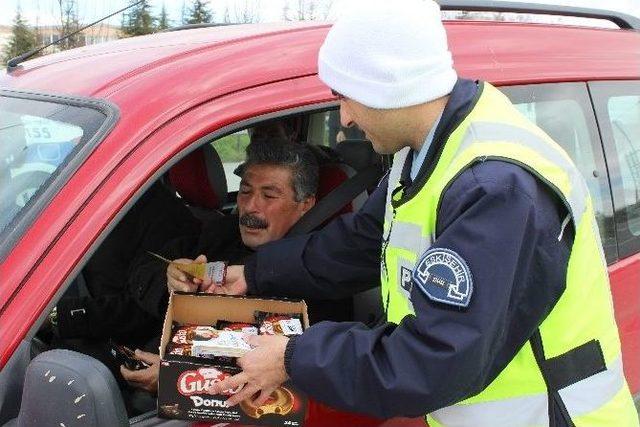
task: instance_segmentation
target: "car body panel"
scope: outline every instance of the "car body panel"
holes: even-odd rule
[[[8,76],[0,77],[0,86],[40,91],[61,91],[67,94],[108,98],[126,87],[128,94],[121,95],[133,106],[140,103],[140,97],[151,82],[156,95],[162,95],[170,106],[190,100],[199,94],[227,93],[237,87],[248,87],[261,81],[280,80],[287,76],[315,74],[317,53],[330,25],[281,24],[274,26],[230,26],[155,34],[81,48],[50,55],[26,62]],[[548,81],[583,81],[593,79],[619,79],[637,76],[640,65],[637,48],[640,38],[639,32],[537,24],[456,21],[445,23],[456,67],[461,75],[491,81],[497,84],[515,84]],[[127,101],[116,102],[127,113]],[[220,72],[220,64],[225,64],[226,72]],[[248,33],[245,38],[240,38],[243,31]],[[268,33],[257,36],[261,29]]]
[[[496,85],[505,85],[598,80],[608,80],[637,78],[640,72],[640,56],[637,49],[640,44],[640,32],[531,24],[484,22],[469,25],[465,22],[457,21],[447,26],[450,47],[453,51],[455,65],[460,75],[489,81]]]
[[[82,96],[106,97],[106,93],[111,92],[123,82],[135,81],[146,72],[161,69],[186,58],[190,65],[187,69],[177,70],[175,85],[179,87],[189,86],[188,78],[201,72],[211,59],[215,60],[225,53],[218,53],[222,45],[236,45],[241,43],[243,49],[248,41],[255,40],[266,49],[273,51],[272,38],[290,40],[290,32],[304,33],[308,27],[318,27],[318,24],[305,23],[299,25],[275,24],[239,25],[159,33],[82,47],[40,57],[26,62],[10,73],[8,81],[3,81],[3,86],[43,91],[48,91],[58,88],[66,93]],[[253,73],[257,76],[264,74],[262,70]],[[182,82],[180,76],[186,78]]]
[[[609,270],[616,320],[623,349],[623,364],[627,380],[630,388],[634,394],[640,391],[640,345],[640,254],[636,254],[620,261],[610,266]]]

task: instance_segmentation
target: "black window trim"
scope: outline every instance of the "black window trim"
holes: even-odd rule
[[[5,97],[45,102],[76,107],[89,108],[96,110],[105,115],[105,119],[91,139],[82,145],[71,159],[53,173],[49,185],[43,188],[41,192],[29,201],[29,207],[22,216],[16,217],[0,235],[0,263],[4,261],[6,257],[44,209],[61,190],[64,185],[86,160],[96,147],[111,131],[119,119],[120,113],[116,105],[104,100],[86,97],[74,96],[0,88],[0,96]]]
[[[613,179],[622,179],[617,159],[610,158],[617,155],[617,150],[611,127],[607,105],[608,99],[616,95],[640,95],[640,79],[631,79],[627,80],[613,80],[591,81],[587,83],[594,109],[609,171],[610,186],[614,205],[614,217],[619,259],[623,259],[640,252],[640,236],[633,235],[629,229],[622,186],[617,188],[612,185]],[[631,92],[627,89],[629,85],[637,89]],[[607,152],[611,156],[607,159]],[[620,210],[616,209],[620,204]]]

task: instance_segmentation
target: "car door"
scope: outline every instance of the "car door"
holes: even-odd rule
[[[114,164],[113,168],[82,202],[70,221],[60,228],[52,243],[38,255],[38,262],[31,266],[28,273],[20,282],[19,289],[2,308],[3,339],[2,356],[6,362],[0,374],[0,383],[18,386],[23,379],[25,364],[29,361],[32,340],[38,328],[63,292],[98,246],[137,199],[154,181],[180,159],[201,145],[247,127],[253,123],[286,114],[325,109],[336,104],[326,87],[314,76],[255,87],[202,104],[168,121]],[[93,153],[65,185],[78,187],[78,180],[95,174],[95,161],[110,162],[109,158],[93,159]],[[157,420],[153,413],[130,421],[137,425],[175,424],[175,422]],[[14,393],[13,399],[0,400],[0,406],[8,408],[7,415],[16,415],[18,402]],[[56,198],[44,212],[53,215],[64,201]],[[10,255],[7,262],[3,264],[4,271],[11,271],[18,259]],[[340,419],[340,414],[328,414]],[[60,191],[67,191],[69,187],[63,187]],[[26,253],[30,248],[22,248]]]
[[[616,319],[622,346],[625,374],[633,395],[640,395],[640,363],[637,357],[640,347],[640,230],[636,220],[640,213],[637,203],[640,192],[636,187],[640,181],[640,138],[640,111],[638,82],[601,82],[585,84],[587,83],[555,83],[502,87],[501,89],[527,117],[536,123],[561,145],[573,159],[586,181],[591,195],[605,255],[608,265]],[[633,169],[637,163],[638,170]]]
[[[289,107],[295,108],[315,101],[322,89],[316,80],[313,85],[317,90],[297,92],[295,83],[283,82],[239,93],[198,107],[168,122],[157,132],[140,144],[119,162],[115,162],[103,152],[94,151],[75,172],[56,192],[50,203],[27,231],[52,237],[46,247],[31,243],[22,236],[2,264],[3,280],[13,278],[16,286],[12,295],[6,284],[1,290],[8,293],[0,312],[0,354],[4,368],[0,375],[12,383],[19,382],[24,366],[23,362],[29,353],[26,343],[31,340],[58,298],[102,240],[151,182],[205,139],[231,131],[226,125],[260,117],[266,113]],[[86,180],[97,180],[97,164],[116,165],[96,187],[88,186]],[[68,223],[58,225],[60,214],[80,205]],[[96,188],[94,192],[79,200],[82,190]],[[7,416],[15,415],[15,411],[7,410]],[[303,92],[306,96],[295,96]],[[1,405],[9,400],[2,399]],[[48,221],[41,216],[49,216]]]
[[[621,337],[623,348],[627,353],[624,362],[625,373],[636,402],[640,402],[640,312],[640,80],[633,81],[612,81],[590,82],[589,86],[605,150],[606,160],[608,166],[615,210],[615,229],[618,245],[619,260],[610,266],[610,274],[612,289],[617,292],[616,305],[616,317]]]
[[[156,161],[147,169],[154,171],[148,180],[158,176],[163,173],[181,157],[202,144],[217,140],[221,142],[226,141],[225,136],[232,135],[256,123],[267,120],[292,114],[311,113],[337,107],[337,103],[327,88],[315,76],[311,76],[249,89],[223,98],[202,106],[168,125],[152,137],[144,149],[150,152],[139,152],[140,160],[150,159],[154,144],[160,144],[170,138],[189,140],[189,135],[204,135],[195,142],[185,145],[178,145],[178,152],[169,160],[164,163]],[[308,418],[306,423],[308,427],[331,425],[378,425],[387,427],[424,425],[423,418],[399,418],[388,420],[377,420],[355,414],[348,414],[319,405],[311,402],[308,411]],[[164,421],[157,418],[153,412],[135,420],[136,425],[162,425],[163,422],[174,425],[175,421]],[[232,191],[236,187],[232,177],[227,177],[229,186]],[[229,172],[234,166],[224,166]],[[221,156],[225,165],[225,156]]]

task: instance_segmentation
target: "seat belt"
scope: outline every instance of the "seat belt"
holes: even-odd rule
[[[383,173],[382,166],[376,163],[365,168],[358,172],[353,176],[344,181],[318,202],[292,227],[286,235],[288,237],[309,233],[321,225],[332,216],[355,198],[359,194],[371,187],[376,186]]]

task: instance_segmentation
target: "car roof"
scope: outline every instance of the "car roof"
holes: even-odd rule
[[[282,23],[225,26],[184,30],[131,38],[60,52],[25,62],[17,69],[0,77],[0,87],[32,91],[102,98],[126,108],[155,103],[161,109],[202,97],[210,99],[245,88],[317,73],[317,52],[330,26],[326,23]],[[461,76],[486,80],[498,85],[551,82],[638,78],[640,73],[640,58],[637,48],[640,43],[640,32],[634,31],[523,23],[464,21],[449,21],[445,23],[456,68]]]
[[[107,97],[125,87],[134,90],[136,80],[143,78],[157,81],[161,78],[171,80],[176,87],[192,85],[193,80],[208,75],[216,75],[215,80],[222,80],[238,71],[229,67],[226,61],[232,56],[245,62],[254,62],[256,77],[269,75],[272,69],[282,73],[288,68],[304,69],[310,61],[300,62],[299,54],[293,61],[287,61],[291,51],[290,45],[311,39],[308,35],[318,24],[287,25],[276,24],[238,25],[200,28],[158,33],[150,35],[128,38],[79,48],[48,55],[23,63],[21,67],[0,80],[0,85],[31,90],[56,91],[82,96]],[[266,51],[275,59],[286,60],[281,62],[255,65],[255,58]]]

